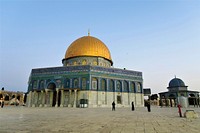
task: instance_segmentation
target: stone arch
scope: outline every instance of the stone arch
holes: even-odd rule
[[[188,101],[190,106],[191,105],[195,105],[196,103],[196,101],[195,94],[191,93],[189,95]]]
[[[17,98],[20,102],[20,98],[21,98],[18,94]]]
[[[15,96],[13,93],[12,98],[12,99],[16,97]]]
[[[47,89],[49,89],[53,91],[56,89],[56,83],[52,82],[50,82],[49,84],[48,82]]]
[[[175,100],[176,98],[174,94],[170,94],[168,97],[170,102],[170,105],[171,107],[176,106]]]
[[[11,100],[9,99],[9,95],[7,93],[4,100],[7,101]]]
[[[189,96],[190,97],[195,97],[195,94],[190,93]]]
[[[47,89],[50,89],[53,93],[52,103],[52,107],[55,107],[56,103],[57,95],[56,87],[56,83],[52,82],[50,82],[49,84],[48,82]]]

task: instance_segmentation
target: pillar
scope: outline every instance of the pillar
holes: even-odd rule
[[[36,99],[36,91],[34,89],[32,100],[32,107],[35,107]]]
[[[74,106],[72,107],[76,108],[76,105],[77,101],[76,103],[77,99],[77,89],[75,89],[74,92],[75,93],[74,96],[75,97],[74,100]]]
[[[59,94],[59,90],[60,89],[56,88],[56,103],[55,107],[58,107],[58,102],[59,96],[58,92]]]
[[[60,107],[63,107],[64,105],[64,90],[61,90],[61,102]]]
[[[106,85],[105,98],[105,103],[107,106],[108,102],[108,98],[109,86],[109,81],[110,80],[106,79]]]
[[[162,108],[163,104],[163,100],[161,96],[160,97],[160,105]]]
[[[96,100],[97,107],[99,104],[103,104],[99,102],[101,102],[101,98],[99,94],[101,94],[99,90],[100,90],[101,86],[101,79],[99,77],[97,80],[97,91],[96,89],[97,95],[97,102]]]
[[[45,89],[45,105],[43,106],[48,107],[48,103],[49,105],[48,100],[49,100],[48,93],[48,89]]]
[[[39,106],[40,107],[42,107],[44,104],[44,99],[43,101],[44,97],[44,91],[42,89],[41,94],[41,102]]]
[[[113,96],[113,100],[116,104],[115,98],[116,99],[115,97],[116,87],[117,89],[116,84],[116,80],[114,80],[114,85]]]
[[[28,107],[31,107],[32,105],[32,91],[30,91],[27,96],[27,99]]]
[[[71,107],[71,90],[69,90],[69,97],[68,102],[69,100],[68,104],[68,107]]]
[[[124,105],[125,105],[125,100],[124,97],[125,99],[124,94],[124,81],[121,81],[121,104]]]
[[[131,85],[129,84],[131,84],[129,80],[128,85],[128,93],[127,91],[128,95],[128,104],[129,106],[131,102],[130,99],[130,91]]]

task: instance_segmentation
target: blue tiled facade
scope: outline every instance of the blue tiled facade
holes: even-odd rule
[[[47,89],[49,84],[51,83],[55,83],[56,87],[56,88],[63,89],[69,89],[78,88],[81,90],[101,91],[120,92],[142,93],[143,88],[142,85],[143,81],[142,76],[142,72],[121,69],[111,68],[107,68],[98,66],[94,66],[86,65],[84,66],[68,66],[58,67],[46,68],[32,69],[29,81],[28,91],[39,90]],[[96,89],[92,88],[92,83],[93,79],[97,81],[97,87]]]

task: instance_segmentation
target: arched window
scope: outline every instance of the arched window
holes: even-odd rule
[[[114,92],[114,81],[111,79],[109,82],[109,87],[110,91]]]
[[[130,87],[130,92],[135,92],[135,83],[133,82],[131,82]]]
[[[101,89],[102,91],[106,91],[106,81],[107,80],[103,79],[101,81]]]
[[[77,65],[77,62],[75,61],[74,60],[73,65]]]
[[[92,78],[92,90],[98,90],[98,83],[97,78]]]
[[[39,85],[39,89],[44,89],[44,82],[45,81],[41,80]]]
[[[82,65],[86,65],[87,63],[88,62],[84,59],[82,62]]]
[[[120,81],[118,79],[117,83],[117,87],[116,91],[118,92],[122,92],[122,86]]]
[[[82,78],[82,89],[85,90],[86,88],[86,78]]]
[[[141,84],[139,83],[137,83],[137,92],[141,92]]]
[[[47,89],[55,90],[56,88],[56,84],[52,82],[50,82],[47,87]]]
[[[97,61],[93,61],[93,65],[97,66],[95,65],[97,65]]]
[[[74,85],[73,83],[74,87],[74,88],[78,88],[79,87],[79,83],[78,79],[74,79]]]
[[[70,88],[70,79],[66,78],[64,81],[64,88]]]
[[[129,90],[128,82],[126,81],[124,81],[124,92],[128,92]]]
[[[33,89],[37,89],[37,81],[33,81]]]

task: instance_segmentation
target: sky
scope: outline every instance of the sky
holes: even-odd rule
[[[90,35],[98,38],[106,44],[110,51],[115,68],[125,68],[129,70],[140,71],[143,75],[143,88],[151,88],[152,93],[157,93],[166,91],[170,80],[176,77],[182,79],[187,86],[189,90],[200,91],[200,0],[94,0],[4,0],[0,0],[0,87],[10,91],[21,91],[26,92],[28,87],[28,79],[32,69],[37,68],[53,67],[62,66],[62,60],[69,45],[77,39],[88,34],[88,28],[90,31]]]

